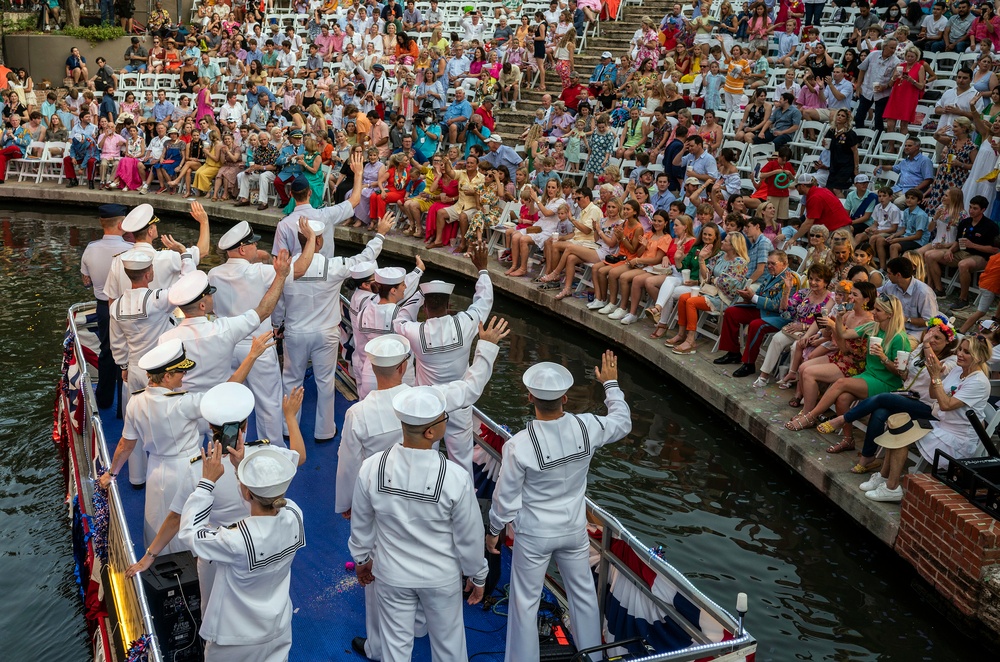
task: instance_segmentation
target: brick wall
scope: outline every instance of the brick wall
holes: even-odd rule
[[[905,559],[947,600],[966,616],[975,616],[980,606],[981,584],[985,571],[1000,563],[1000,522],[977,508],[960,495],[928,474],[909,474],[903,479],[904,497],[901,506],[900,525],[894,548]]]

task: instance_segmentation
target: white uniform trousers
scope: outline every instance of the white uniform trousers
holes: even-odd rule
[[[149,454],[148,465],[148,474],[143,478],[146,483],[144,514],[144,543],[146,547],[150,545],[170,511],[170,507],[182,480],[189,470],[190,461],[196,451],[168,457],[154,454]],[[176,535],[160,554],[168,554],[187,550]]]
[[[570,621],[575,644],[579,650],[601,645],[601,626],[596,592],[590,566],[588,537],[585,528],[577,533],[559,537],[540,537],[518,532],[515,537],[512,560],[505,662],[518,662],[539,659],[539,641],[537,623],[537,614],[545,576],[551,557],[555,559],[569,601]]]
[[[302,385],[308,363],[312,362],[317,391],[314,438],[319,439],[331,439],[336,435],[337,429],[334,416],[335,412],[335,374],[339,352],[340,327],[332,327],[321,331],[289,333],[286,329],[284,340],[284,365],[282,379],[285,394],[289,393],[295,388]]]
[[[212,642],[206,642],[204,662],[287,662],[292,642],[292,630],[290,622],[288,627],[276,638],[263,644],[245,645],[219,645]]]
[[[795,341],[792,337],[785,333],[779,332],[771,334],[771,339],[760,371],[765,373],[774,378],[779,359],[786,350],[790,348]]]
[[[417,620],[418,611],[434,615],[426,621],[426,628],[429,635],[433,662],[455,662],[468,661],[463,614],[462,588],[461,577],[456,577],[455,582],[445,587],[433,588],[405,588],[395,587],[377,580],[369,586],[374,586],[378,608],[379,626],[382,642],[382,662],[410,662],[414,638],[419,631]]]
[[[472,465],[473,445],[473,407],[466,407],[449,412],[449,419],[446,424],[444,439],[449,458],[468,472],[472,476],[473,469]]]
[[[240,172],[237,176],[239,191],[239,197],[245,199],[249,199],[249,194],[252,183],[258,183],[258,202],[263,203],[268,201],[271,187],[275,178],[276,173],[271,171],[266,171],[262,172],[256,172],[248,175],[244,172]]]
[[[141,485],[146,481],[147,471],[147,454],[141,443],[136,444],[128,460],[129,482],[133,485]],[[127,405],[132,393],[148,387],[148,377],[146,372],[134,365],[130,364],[128,370],[128,380],[123,385],[121,401],[121,409],[124,416]]]
[[[246,385],[254,395],[255,400],[254,411],[258,438],[267,438],[273,445],[284,446],[282,434],[283,430],[282,393],[281,371],[276,350],[272,347],[266,350],[255,362],[246,380]],[[234,372],[247,356],[252,344],[245,341],[237,344],[234,350],[232,367]]]
[[[378,661],[383,660],[382,641],[379,625],[378,603],[374,582],[364,587],[365,599],[365,613],[366,635],[365,651],[368,659]],[[418,605],[416,611],[413,630],[414,636],[418,638],[427,634],[427,619],[422,606]]]

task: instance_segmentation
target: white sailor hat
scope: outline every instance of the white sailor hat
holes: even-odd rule
[[[403,282],[406,274],[405,269],[397,267],[386,267],[384,268],[379,268],[375,270],[375,279],[377,283],[388,285],[396,285]]]
[[[439,419],[445,411],[446,405],[444,397],[434,388],[430,386],[418,386],[405,390],[394,397],[392,401],[393,409],[396,415],[403,423],[416,426],[429,424]]]
[[[181,277],[169,288],[168,301],[172,306],[184,306],[195,302],[206,296],[214,293],[217,289],[210,285],[206,274],[198,269]]]
[[[324,230],[326,226],[323,222],[317,220],[309,219],[307,222],[311,230],[317,235],[321,234]]]
[[[371,277],[374,273],[377,267],[377,262],[363,262],[353,265],[350,269],[351,277],[356,280],[362,280]]]
[[[542,362],[532,366],[525,371],[522,380],[531,395],[542,400],[555,400],[562,397],[574,383],[573,377],[569,370],[563,366],[552,362]]]
[[[254,408],[255,400],[251,390],[243,384],[234,382],[225,382],[215,386],[207,391],[203,396],[200,405],[201,414],[211,425],[220,426],[230,423],[241,423],[247,419]]]
[[[144,203],[137,206],[128,213],[122,223],[122,229],[126,232],[137,232],[142,230],[151,224],[159,222],[159,219],[155,216],[153,208],[150,204]]]
[[[434,280],[420,285],[421,292],[426,295],[431,294],[444,294],[451,295],[455,286],[454,284],[438,280]]]
[[[167,341],[146,352],[138,361],[138,367],[147,372],[155,373],[173,371],[187,371],[195,367],[195,362],[187,358],[182,341],[175,338]]]
[[[291,460],[276,449],[262,448],[242,459],[236,472],[239,482],[255,495],[266,498],[278,497],[284,494],[295,475],[297,468]]]
[[[385,334],[377,337],[369,341],[363,348],[372,366],[387,367],[397,366],[410,356],[410,344],[408,339],[398,334]]]
[[[218,241],[218,246],[220,250],[226,251],[237,248],[242,245],[255,243],[259,241],[261,236],[255,233],[247,221],[241,221],[224,234]]]
[[[121,262],[124,268],[135,271],[140,271],[152,266],[152,256],[143,251],[134,250],[130,250],[120,255]]]

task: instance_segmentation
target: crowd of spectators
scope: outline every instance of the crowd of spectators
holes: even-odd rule
[[[653,339],[679,328],[666,343],[675,354],[695,354],[699,335],[717,338],[719,364],[734,364],[733,379],[755,375],[761,352],[765,362],[754,386],[796,389],[789,430],[814,428],[831,406],[842,416],[821,430],[845,429],[831,454],[855,449],[850,405],[920,414],[882,396],[905,387],[938,418],[935,445],[959,455],[975,451],[977,437],[946,412],[974,409],[982,418],[990,384],[965,378],[985,369],[991,343],[958,334],[975,329],[1000,291],[1000,245],[994,210],[1000,171],[1000,21],[990,3],[824,1],[677,2],[661,17],[644,16],[616,54],[583,46],[603,18],[618,16],[619,4],[600,0],[504,1],[485,11],[450,1],[313,2],[198,3],[190,23],[177,24],[158,1],[148,21],[149,41],[134,37],[119,71],[97,57],[92,69],[75,48],[66,61],[66,93],[36,91],[24,69],[8,74],[0,167],[45,153],[63,160],[65,185],[195,197],[292,213],[307,186],[312,206],[341,202],[355,183],[348,156],[363,154],[363,197],[351,223],[371,229],[389,205],[397,206],[407,234],[435,249],[465,251],[469,242],[499,240],[507,277],[527,277],[564,300],[592,286],[588,309],[629,326],[648,314],[656,324]],[[938,310],[949,286],[960,291],[950,310],[971,312],[974,293],[980,293],[978,309],[960,331]],[[899,500],[897,459],[867,494],[876,500]],[[880,467],[867,437],[856,473]],[[944,400],[938,391],[959,373]]]

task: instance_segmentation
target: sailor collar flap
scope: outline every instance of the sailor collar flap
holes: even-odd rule
[[[589,458],[591,450],[588,430],[580,417],[574,414],[570,414],[556,421],[540,423],[536,420],[529,421],[527,431],[538,462],[539,470],[543,471],[567,464],[580,459]],[[572,417],[580,428],[580,435],[570,433],[571,424],[567,417]]]
[[[328,279],[329,271],[329,258],[320,254],[314,254],[312,261],[304,274],[300,278],[296,279],[299,282],[309,282],[324,281]]]
[[[305,545],[304,527],[301,513],[295,508],[286,507],[275,517],[251,517],[238,522],[237,528],[246,545],[248,568],[251,573],[281,561]],[[292,540],[291,544],[285,544],[288,540]]]
[[[140,296],[120,296],[115,303],[115,318],[119,321],[145,319],[148,317],[147,307],[149,299],[154,294],[154,290],[145,289]],[[158,297],[161,291],[157,289],[156,293]]]
[[[365,430],[365,438],[358,437],[362,447],[366,446],[369,438],[388,433],[400,434],[401,424],[392,407],[392,399],[398,394],[409,387],[405,383],[388,389],[380,389],[370,392],[363,401],[353,408],[356,416],[360,418]],[[373,453],[370,449],[366,456]],[[368,402],[370,398],[372,402]]]
[[[436,503],[440,500],[446,475],[447,461],[439,452],[410,452],[398,443],[381,455],[377,475],[377,486],[380,493],[392,494],[407,499],[432,503]]]
[[[432,318],[421,323],[419,327],[419,337],[421,349],[424,354],[441,353],[462,348],[465,344],[463,331],[457,316],[451,315],[444,317]]]

